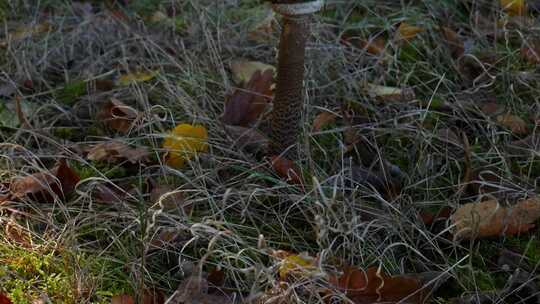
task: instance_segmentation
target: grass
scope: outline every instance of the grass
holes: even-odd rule
[[[539,87],[536,68],[519,55],[523,41],[538,33],[539,26],[508,25],[499,40],[490,39],[473,17],[477,8],[490,25],[507,18],[492,1],[419,1],[401,4],[397,1],[331,1],[329,9],[316,17],[307,56],[305,117],[300,144],[301,158],[297,163],[307,183],[302,186],[291,185],[275,174],[264,157],[234,148],[219,119],[227,96],[235,89],[228,64],[239,57],[275,64],[277,32],[265,43],[249,40],[249,32],[265,17],[269,8],[255,1],[131,1],[127,7],[96,2],[93,17],[78,16],[67,2],[50,0],[38,7],[17,1],[0,7],[0,17],[7,16],[5,27],[9,33],[21,25],[50,23],[52,30],[15,41],[0,50],[0,83],[17,82],[24,105],[35,113],[27,116],[31,129],[9,123],[0,128],[0,183],[51,167],[58,158],[64,156],[82,179],[68,200],[49,203],[24,200],[0,203],[0,222],[3,227],[14,217],[29,230],[33,241],[29,246],[18,244],[4,231],[0,244],[0,291],[7,293],[15,303],[29,303],[45,295],[54,303],[108,303],[113,295],[142,292],[151,287],[169,295],[200,265],[206,274],[217,267],[225,271],[225,287],[242,298],[253,297],[277,286],[277,261],[269,252],[279,249],[318,255],[321,268],[330,268],[339,261],[360,267],[377,266],[392,274],[444,271],[452,277],[434,297],[436,303],[448,303],[457,296],[504,290],[510,275],[497,268],[498,251],[507,248],[524,255],[532,268],[531,279],[536,280],[539,259],[537,229],[525,235],[458,243],[442,227],[427,227],[419,220],[419,213],[479,200],[483,194],[460,192],[467,166],[463,149],[447,144],[438,132],[447,128],[469,139],[472,171],[491,171],[510,189],[489,194],[509,201],[539,191],[540,164],[535,144],[517,154],[504,149],[527,136],[513,134],[489,115],[473,109],[485,98],[528,121],[529,134],[537,137]],[[209,151],[191,159],[183,169],[173,169],[161,163],[161,143],[165,133],[179,123],[203,124],[209,131]],[[112,138],[151,149],[155,161],[148,164],[89,162],[80,148]],[[382,159],[396,166],[405,178],[397,195],[386,195],[369,186],[347,184],[351,169],[359,165],[379,171]],[[141,113],[136,126],[126,135],[104,127],[94,117],[106,100],[115,97]],[[408,102],[377,102],[362,89],[365,82],[412,88],[417,98]],[[154,79],[102,91],[92,87],[91,80],[116,81],[123,72],[141,69],[159,72]],[[364,39],[377,36],[385,37],[388,60],[339,42],[344,32]],[[459,60],[453,58],[438,27],[442,24],[455,28],[466,41],[470,54]],[[182,191],[185,208],[168,208],[151,200],[151,183]],[[410,43],[396,43],[392,38],[399,23],[404,21],[424,28]],[[120,202],[100,203],[93,194],[102,184],[128,193]],[[312,120],[323,108],[340,114],[336,122],[312,133]],[[303,286],[290,284],[291,303],[316,303]],[[0,95],[0,117],[17,117],[12,98]],[[149,19],[158,10],[165,14],[174,9],[177,14],[157,25]],[[361,136],[361,143],[348,148],[346,131],[353,129]],[[171,230],[177,237],[157,244],[162,232]],[[111,17],[111,10],[124,13],[127,19]],[[33,82],[30,89],[20,84],[29,78]],[[345,121],[343,107],[352,118]],[[44,14],[49,5],[55,11]]]

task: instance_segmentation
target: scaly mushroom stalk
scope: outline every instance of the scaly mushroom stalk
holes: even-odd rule
[[[272,127],[270,152],[273,156],[283,154],[290,159],[296,159],[298,155],[295,146],[301,125],[303,103],[305,46],[310,33],[310,18],[312,14],[320,10],[323,4],[323,0],[272,0],[273,11],[283,16],[283,23],[279,46],[276,89],[271,120]]]

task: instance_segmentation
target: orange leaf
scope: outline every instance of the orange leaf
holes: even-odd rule
[[[330,277],[329,282],[347,295],[354,303],[361,304],[365,304],[377,302],[388,302],[395,303],[407,298],[407,303],[424,303],[425,297],[424,293],[418,292],[422,286],[421,282],[417,279],[411,276],[389,276],[382,273],[378,273],[377,267],[370,267],[365,271],[352,267],[346,267],[342,276],[338,278]]]
[[[302,183],[301,175],[299,170],[293,161],[280,156],[272,156],[271,159],[272,167],[280,177],[285,178],[295,184],[301,185]]]

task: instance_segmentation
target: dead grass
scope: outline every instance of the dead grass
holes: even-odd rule
[[[273,248],[318,255],[321,269],[329,269],[337,260],[363,267],[376,264],[390,274],[441,271],[453,278],[434,301],[447,304],[450,297],[504,289],[508,275],[492,272],[496,252],[508,246],[505,238],[458,244],[448,237],[447,225],[432,230],[420,220],[419,211],[438,209],[476,200],[477,196],[462,191],[467,168],[463,146],[451,146],[438,131],[449,128],[470,139],[471,169],[493,173],[501,179],[487,182],[497,189],[491,194],[511,199],[537,192],[540,174],[538,144],[524,155],[510,153],[504,148],[521,139],[498,125],[493,117],[469,110],[483,93],[519,116],[537,115],[539,107],[536,70],[522,61],[513,40],[491,43],[479,32],[472,12],[477,5],[489,9],[481,13],[488,17],[501,13],[490,1],[447,1],[402,2],[391,1],[330,1],[332,9],[317,17],[308,50],[305,119],[300,145],[303,158],[299,162],[307,181],[303,187],[290,185],[272,172],[267,160],[231,147],[231,141],[219,119],[227,95],[235,88],[227,65],[234,59],[243,57],[274,64],[277,34],[266,43],[250,42],[248,33],[266,8],[243,1],[180,1],[175,4],[183,26],[153,24],[127,10],[129,21],[117,20],[104,10],[87,17],[78,16],[66,6],[59,6],[55,14],[41,15],[42,7],[20,5],[10,9],[19,11],[19,18],[7,18],[4,29],[10,32],[19,25],[50,23],[50,32],[7,44],[0,81],[18,83],[31,78],[33,90],[19,89],[31,128],[0,127],[1,181],[51,168],[57,158],[64,157],[85,177],[69,200],[46,204],[30,200],[4,203],[0,206],[0,220],[3,226],[12,217],[26,225],[36,246],[54,241],[62,248],[123,265],[127,285],[139,292],[143,286],[155,286],[169,294],[201,264],[205,272],[217,267],[226,271],[226,286],[241,298],[250,299],[277,285],[276,264],[268,252]],[[210,151],[195,158],[182,170],[167,167],[159,161],[149,166],[137,165],[125,170],[93,163],[81,157],[77,146],[113,137],[131,144],[148,146],[160,160],[161,140],[169,129],[181,122],[201,124],[209,129]],[[347,154],[343,131],[352,129],[360,133],[373,158],[370,167],[377,171],[385,160],[397,166],[403,186],[396,195],[388,196],[370,186],[349,183],[356,165],[365,161],[365,153],[357,148]],[[437,26],[450,21],[477,51],[465,56],[475,63],[485,50],[498,55],[496,62],[480,66],[481,74],[471,81],[461,74],[457,61],[452,58]],[[96,111],[112,96],[143,113],[141,121],[126,136],[107,132],[94,119]],[[365,82],[413,88],[417,98],[405,103],[377,103],[362,89]],[[151,201],[147,189],[148,178],[181,191],[190,210],[172,209]],[[387,37],[388,62],[359,48],[346,47],[338,42],[343,33],[353,32],[360,37]],[[95,89],[95,80],[112,79],[135,69],[160,71],[155,80],[101,92]],[[322,108],[335,111],[347,104],[356,119],[349,125],[340,121],[317,133],[311,132],[311,123]],[[402,20],[425,29],[408,49],[412,57],[406,57],[390,35]],[[111,204],[97,203],[91,193],[99,185],[132,189],[123,201]],[[301,303],[323,302],[302,283],[290,286],[290,301]],[[59,99],[66,84],[83,80],[88,91],[74,99],[69,107]],[[102,302],[120,289],[106,287],[101,294],[81,294],[76,303]],[[89,270],[74,268],[75,275],[109,278],[108,269]],[[532,35],[539,29],[535,27],[508,29],[508,37]],[[152,242],[164,231],[174,232],[177,238],[158,246]],[[74,128],[65,140],[53,135],[61,128]],[[530,134],[537,136],[538,128],[529,123]],[[9,97],[0,99],[14,112]],[[436,104],[442,101],[450,105],[450,111]],[[531,271],[532,281],[539,272]]]

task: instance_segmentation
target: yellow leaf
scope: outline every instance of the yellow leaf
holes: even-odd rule
[[[308,274],[312,273],[316,271],[315,260],[314,258],[306,254],[298,254],[296,255],[289,255],[283,259],[279,268],[279,275],[282,280],[286,279],[287,276],[293,273]]]
[[[231,70],[233,75],[233,79],[237,84],[245,83],[249,82],[255,72],[259,70],[263,73],[264,71],[269,70],[275,71],[275,67],[264,63],[255,61],[236,60],[231,63]]]
[[[122,86],[126,86],[132,83],[133,82],[141,82],[148,81],[154,78],[158,73],[158,71],[148,71],[144,72],[135,72],[121,75],[118,80],[118,84]]]
[[[420,27],[411,25],[406,23],[407,22],[402,22],[399,27],[398,30],[399,37],[398,40],[404,40],[408,41],[416,37],[417,34],[423,31],[424,30]]]
[[[521,16],[525,14],[527,9],[525,0],[500,0],[500,3],[502,8],[508,15],[513,16]]]
[[[8,34],[10,40],[17,41],[27,38],[43,33],[47,32],[51,30],[51,25],[48,23],[42,23],[31,26],[17,28],[13,33]],[[4,48],[7,44],[7,39],[0,41],[0,46]]]
[[[165,139],[163,143],[163,148],[166,150],[165,159],[166,164],[176,168],[181,168],[185,163],[199,152],[206,152],[208,147],[207,141],[208,137],[207,129],[204,126],[187,124],[180,124],[175,127]]]

